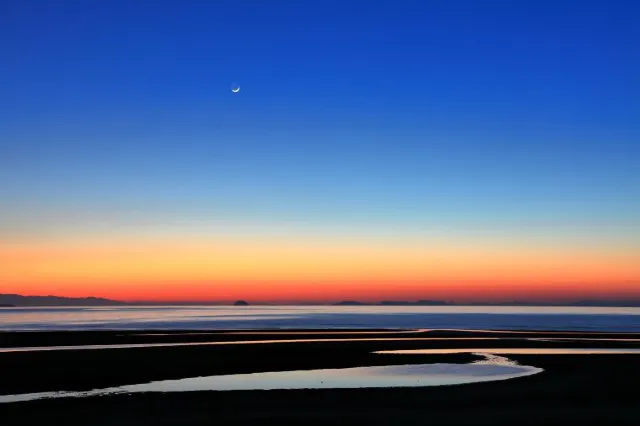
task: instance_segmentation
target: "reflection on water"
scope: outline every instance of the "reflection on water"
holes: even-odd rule
[[[185,332],[163,333],[146,333],[124,334],[119,334],[116,336],[166,336],[205,335],[258,335],[262,334],[275,335],[367,335],[410,334],[426,332],[431,330],[415,329],[410,330],[395,330],[391,331],[387,330],[367,331],[346,331],[324,330],[317,331],[309,330],[298,331],[296,330],[291,331],[273,330],[256,330],[234,331],[204,332]]]
[[[390,338],[384,337],[373,338],[368,337],[364,338],[330,338],[308,339],[280,339],[224,341],[149,343],[139,343],[92,345],[50,346],[40,346],[0,348],[0,353],[73,350],[122,349],[165,347],[198,346],[273,344],[300,343],[329,342],[341,342],[414,341],[494,341],[507,339],[502,337],[394,337]],[[531,338],[520,338],[529,341],[562,342],[587,341],[638,342],[640,339],[627,338],[623,339],[607,338]],[[454,353],[455,349],[429,349],[427,353]],[[387,333],[399,334],[416,333],[424,330],[412,331],[390,332]],[[349,332],[344,334],[369,334],[369,332]],[[476,350],[464,349],[459,349],[464,353]],[[322,334],[343,334],[339,332],[333,333]],[[497,350],[491,349],[493,354]],[[281,334],[279,333],[267,333],[271,334]]]
[[[505,363],[501,364],[488,362],[468,364],[434,364],[352,368],[262,373],[204,377],[169,381],[164,381],[126,387],[126,392],[166,392],[216,390],[257,390],[290,389],[350,388],[435,386],[499,380],[534,374],[542,370],[536,368]]]
[[[555,354],[640,354],[640,349],[616,348],[609,348],[605,349],[599,348],[484,348],[480,349],[458,348],[452,349],[422,349],[400,350],[387,350],[373,352],[379,354],[425,354],[429,355],[434,354],[480,353],[487,354],[515,355],[520,354],[550,355]]]
[[[640,331],[640,308],[624,308],[505,306],[251,306],[247,307],[215,306],[173,306],[159,307],[124,306],[110,307],[0,308],[0,330],[11,331],[23,330],[156,330],[179,329],[183,330],[264,329],[326,329],[357,328],[365,329],[378,328],[404,329],[419,328],[446,329],[456,328],[465,329],[526,330]]]
[[[332,342],[352,342],[356,341],[361,342],[388,341],[422,341],[477,340],[501,340],[501,338],[475,337],[449,338],[364,338],[360,339],[344,338],[299,339],[256,340],[238,341],[204,342],[155,343],[129,344],[86,345],[68,346],[21,347],[0,348],[0,353],[15,352],[51,351],[66,350],[85,350],[108,349],[122,349],[141,348],[164,347],[196,346],[237,345],[295,343]]]
[[[528,338],[527,340],[535,341],[554,342],[579,342],[583,341],[598,342],[640,342],[640,339],[632,338],[586,338],[582,337],[578,338],[565,337],[561,338]]]
[[[452,364],[448,363],[396,365],[387,366],[308,370],[211,376],[159,381],[142,384],[130,385],[80,392],[49,392],[13,395],[0,395],[0,403],[27,401],[48,398],[82,397],[147,392],[229,391],[238,390],[312,389],[407,387],[417,387],[449,385],[503,380],[531,375],[541,372],[540,368],[520,365],[510,359],[497,355],[518,354],[554,355],[559,354],[640,354],[640,349],[612,348],[608,349],[594,348],[459,348],[455,349],[424,349],[376,351],[377,354],[443,354],[470,353],[483,357],[483,360],[467,364]]]
[[[225,391],[240,390],[312,389],[411,387],[438,386],[502,380],[536,374],[543,370],[529,366],[523,366],[505,358],[493,355],[483,355],[485,360],[468,364],[444,364],[400,365],[335,369],[325,369],[226,375],[159,381],[143,384],[131,385],[81,392],[51,392],[0,396],[0,403],[24,401],[46,398],[81,397],[128,393],[151,392]]]

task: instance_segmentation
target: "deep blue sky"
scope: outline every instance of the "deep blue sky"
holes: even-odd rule
[[[0,231],[16,233],[92,227],[111,221],[176,221],[185,220],[285,224],[342,229],[360,227],[414,232],[448,229],[513,233],[546,232],[551,238],[565,231],[574,236],[637,242],[640,213],[640,1],[366,1],[71,1],[5,0],[0,7],[0,193],[3,201]],[[239,95],[229,92],[233,82],[243,87]]]

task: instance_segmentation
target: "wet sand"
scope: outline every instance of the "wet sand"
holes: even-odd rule
[[[507,425],[542,424],[583,425],[640,424],[639,402],[634,387],[640,378],[640,355],[528,355],[508,355],[521,364],[544,368],[538,375],[495,382],[423,388],[306,390],[160,393],[33,401],[0,405],[0,425],[123,425],[297,424],[366,424]],[[355,341],[159,347],[98,350],[77,350],[0,353],[0,394],[9,394],[66,390],[81,390],[188,377],[288,370],[447,362],[465,363],[479,358],[471,354],[415,355],[385,355],[372,353],[381,350],[456,348],[568,348],[640,348],[638,341],[534,341],[527,338],[591,338],[639,339],[638,334],[546,333],[489,333],[461,331],[398,333],[397,338],[415,337],[419,339],[372,341],[372,338],[394,339],[395,334],[382,330],[372,333],[335,336],[329,331],[298,331],[294,333],[246,332],[241,334],[220,332],[187,334],[188,330],[158,334],[152,332],[58,332],[0,333],[0,347],[25,346],[230,341],[295,339],[351,338]],[[477,341],[480,337],[493,339]]]

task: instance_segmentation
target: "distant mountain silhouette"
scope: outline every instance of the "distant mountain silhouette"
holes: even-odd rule
[[[420,300],[414,301],[392,300],[386,300],[378,302],[362,302],[355,300],[346,300],[332,304],[338,306],[370,306],[374,305],[385,306],[515,306],[571,306],[594,307],[640,307],[640,298],[624,300],[609,300],[589,299],[570,302],[566,301],[523,301],[519,300],[509,301],[488,301],[460,303],[436,300]],[[160,304],[156,302],[133,302],[129,303],[110,299],[93,297],[79,298],[52,296],[27,296],[15,294],[0,294],[0,307],[43,306],[113,306],[130,305],[151,306]],[[229,302],[167,302],[160,303],[164,305],[228,305]],[[234,306],[249,306],[248,302],[244,300],[238,300],[233,303]],[[312,306],[321,305],[326,305],[326,303],[310,302],[305,303],[299,302],[299,304]]]
[[[379,305],[388,306],[410,306],[414,305],[425,306],[441,306],[450,305],[450,303],[445,301],[429,300],[419,300],[417,301],[383,301],[379,302]]]
[[[578,307],[582,306],[587,307],[640,307],[640,299],[618,300],[602,300],[594,299],[592,300],[570,301],[545,302],[543,301],[516,301],[488,302],[480,302],[470,303],[467,305],[478,306],[555,306],[561,307],[564,306],[573,306]]]
[[[492,302],[488,301],[486,302],[474,302],[463,304],[461,305],[478,306],[558,306],[567,305],[567,303],[539,302],[531,301],[502,301],[498,302],[496,301]]]
[[[446,301],[430,300],[419,300],[414,304],[419,305],[434,306],[438,306],[451,305],[451,303]]]
[[[91,297],[81,298],[76,298],[52,296],[26,296],[15,294],[0,294],[0,305],[19,306],[107,306],[124,305],[124,302],[102,298]]]
[[[577,301],[571,305],[580,306],[606,307],[640,307],[640,300],[634,300],[587,300]]]
[[[375,303],[368,303],[348,300],[335,303],[333,305],[347,306],[368,305],[391,306],[515,306],[563,306],[606,307],[640,307],[640,299],[618,300],[599,300],[584,300],[571,302],[535,301],[523,301],[519,300],[509,301],[488,301],[459,303],[436,300],[419,300],[415,301],[393,300],[386,300]]]

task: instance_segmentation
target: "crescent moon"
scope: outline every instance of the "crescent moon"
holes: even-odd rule
[[[234,93],[238,93],[240,91],[240,87],[239,86],[235,88],[233,88],[230,90]]]

